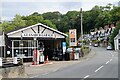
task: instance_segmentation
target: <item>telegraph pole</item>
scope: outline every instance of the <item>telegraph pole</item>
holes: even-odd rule
[[[83,48],[83,28],[82,21],[83,23],[82,16],[82,8],[80,9],[81,17],[81,34],[82,46]]]

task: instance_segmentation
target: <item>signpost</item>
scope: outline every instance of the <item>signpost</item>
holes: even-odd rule
[[[72,48],[72,58],[74,61],[74,46],[77,46],[77,38],[76,29],[70,29],[69,32],[69,43]]]

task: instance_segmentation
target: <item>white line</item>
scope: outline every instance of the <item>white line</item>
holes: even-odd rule
[[[107,61],[106,64],[107,64],[111,61]]]
[[[84,77],[84,79],[88,78],[90,75],[88,75]]]
[[[112,59],[109,60],[112,61]]]
[[[111,54],[112,56],[112,53]]]
[[[94,71],[96,72],[100,70],[100,69],[104,67],[102,66],[100,67],[96,70]]]
[[[114,57],[114,55],[111,56]]]

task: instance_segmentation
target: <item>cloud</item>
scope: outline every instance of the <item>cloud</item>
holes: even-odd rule
[[[13,17],[17,14],[24,15],[28,15],[34,12],[38,12],[42,14],[42,13],[49,12],[58,11],[64,14],[68,11],[71,10],[76,10],[78,7],[78,11],[81,3],[73,2],[75,3],[69,2],[59,2],[61,3],[55,2],[3,2],[2,5],[2,16],[4,17],[11,17],[12,16]],[[7,19],[9,18],[5,18]]]
[[[108,1],[100,0],[49,0],[51,1],[45,0],[2,0],[2,8],[0,10],[1,14],[0,12],[0,17],[2,15],[3,18],[4,16],[4,19],[8,19],[9,20],[17,14],[24,15],[29,15],[34,12],[39,12],[41,14],[47,12],[59,11],[60,12],[64,14],[69,11],[74,10],[79,11],[82,6],[83,10],[90,10],[93,6],[98,5],[103,5],[101,6],[105,5],[104,6],[108,4],[109,3],[113,3],[119,1],[117,0],[106,0]]]

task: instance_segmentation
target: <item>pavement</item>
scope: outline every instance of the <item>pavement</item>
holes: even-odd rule
[[[64,61],[49,61],[49,63],[45,64],[36,65],[32,65],[32,63],[24,63],[24,65],[22,66],[13,67],[5,68],[0,69],[0,75],[1,73],[0,78],[32,78],[36,77],[40,75],[45,75],[50,73],[53,72],[59,71],[59,70],[67,68],[68,66],[72,66],[73,65],[78,64],[86,60],[88,60],[92,58],[96,55],[94,51],[92,50],[91,49],[90,53],[83,57],[82,57],[78,60]]]

